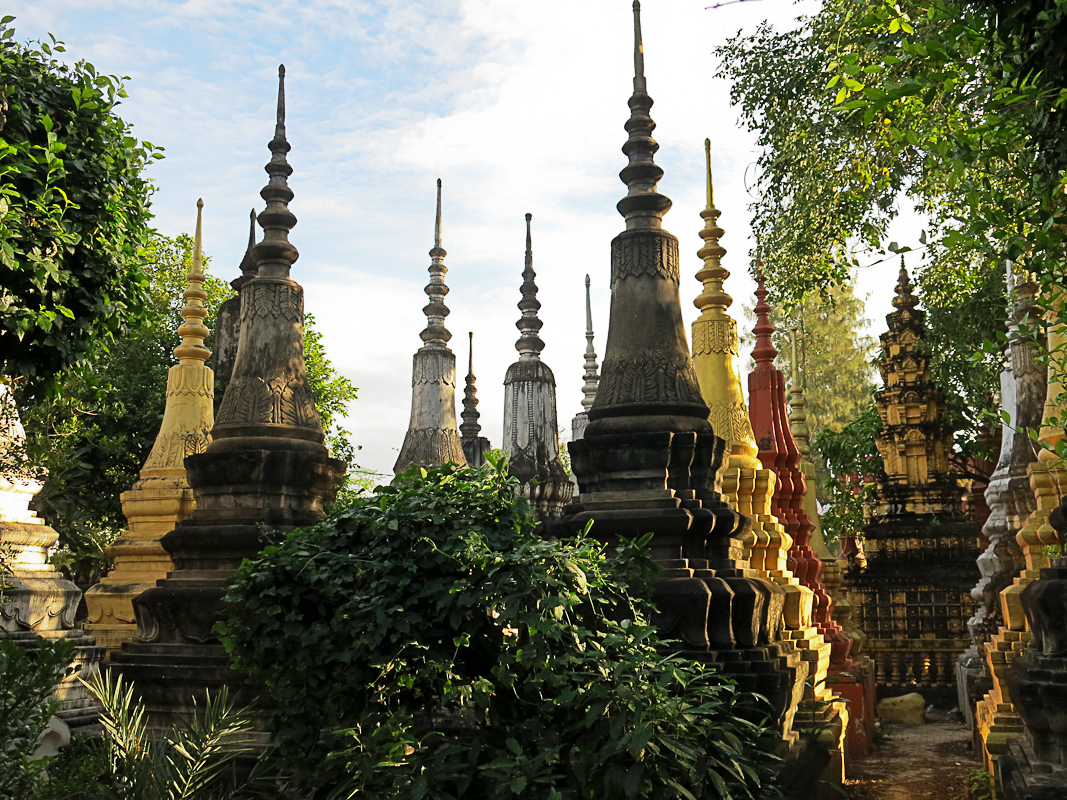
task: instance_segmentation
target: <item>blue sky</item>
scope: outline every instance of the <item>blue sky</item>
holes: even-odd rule
[[[483,434],[499,446],[502,431],[503,377],[514,353],[527,211],[533,214],[534,256],[542,305],[544,359],[557,375],[559,423],[566,430],[580,407],[584,332],[584,274],[591,273],[597,353],[603,355],[608,313],[609,242],[623,227],[614,206],[624,192],[619,178],[632,74],[632,20],[629,0],[437,0],[276,0],[270,4],[217,0],[40,0],[7,3],[19,40],[53,34],[66,42],[70,60],[85,58],[103,72],[130,76],[121,112],[137,136],[164,147],[166,158],[151,167],[157,228],[169,236],[193,229],[196,198],[204,197],[204,246],[217,276],[232,279],[246,244],[248,209],[264,207],[259,197],[273,124],[277,64],[285,63],[294,214],[300,219],[290,238],[302,254],[294,269],[334,364],[361,389],[347,417],[363,466],[389,472],[407,428],[412,354],[418,346],[433,229],[435,180],[442,177],[452,345],[465,375],[467,331],[473,331]],[[717,78],[713,48],[742,28],[750,30],[766,17],[783,27],[818,3],[765,0],[705,10],[706,0],[645,0],[643,14],[646,72],[665,176],[659,188],[675,202],[664,226],[681,239],[683,316],[694,320],[703,194],[703,138],[712,138],[716,193],[737,319],[754,286],[747,276],[749,202],[744,170],[756,157],[751,134],[739,129],[725,82]],[[860,274],[860,292],[870,292],[875,333],[888,310],[897,265],[892,264]]]

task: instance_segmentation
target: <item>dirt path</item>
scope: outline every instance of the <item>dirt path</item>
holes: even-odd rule
[[[971,756],[969,732],[963,723],[951,720],[947,712],[938,710],[927,714],[927,724],[922,726],[893,725],[889,731],[890,735],[881,743],[874,746],[867,759],[851,761],[847,783],[850,800],[967,800],[968,795],[963,782],[969,775],[983,767]]]

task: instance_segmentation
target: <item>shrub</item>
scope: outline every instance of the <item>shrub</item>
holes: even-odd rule
[[[72,643],[61,641],[50,643],[39,637],[32,649],[25,648],[0,634],[0,797],[17,799],[28,796],[48,766],[49,759],[31,760],[32,754],[59,704],[51,695],[55,687],[69,672],[75,648]]]
[[[332,787],[332,797],[449,798],[702,798],[751,797],[763,783],[775,734],[746,720],[756,701],[709,667],[666,654],[648,623],[650,606],[639,599],[653,570],[642,540],[610,549],[584,534],[566,542],[544,541],[534,533],[536,521],[500,460],[480,469],[447,467],[412,471],[311,528],[296,531],[240,568],[232,583],[220,630],[239,667],[267,689],[273,702],[275,745],[299,787]]]

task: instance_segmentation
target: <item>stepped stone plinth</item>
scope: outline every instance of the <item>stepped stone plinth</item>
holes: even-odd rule
[[[0,546],[6,550],[5,557],[11,572],[0,576],[4,602],[0,604],[0,636],[11,639],[32,652],[38,645],[38,636],[49,642],[63,640],[76,645],[73,663],[79,671],[60,682],[53,694],[60,703],[56,715],[73,729],[94,725],[101,709],[78,678],[90,681],[104,657],[105,649],[81,629],[75,627],[75,615],[83,593],[76,585],[62,576],[48,561],[49,553],[58,540],[59,535],[30,509],[30,503],[42,485],[16,466],[13,473],[0,475]],[[0,383],[0,447],[15,465],[22,460],[18,453],[25,440],[25,433],[7,386]]]
[[[110,654],[135,637],[137,630],[133,599],[165,577],[175,566],[159,540],[195,510],[195,498],[187,479],[184,460],[187,455],[202,452],[210,441],[210,432],[214,422],[214,373],[205,364],[211,353],[203,344],[207,335],[204,281],[201,259],[202,235],[201,217],[203,202],[199,200],[193,255],[184,296],[183,321],[177,332],[183,339],[174,352],[180,362],[169,369],[164,415],[154,445],[135,485],[120,497],[129,528],[107,549],[115,564],[105,577],[85,593],[88,618],[85,628]]]
[[[629,190],[617,206],[627,225],[611,244],[611,300],[608,333],[599,385],[584,437],[571,443],[572,466],[581,494],[551,530],[564,537],[580,530],[592,519],[591,535],[610,543],[651,533],[650,554],[664,568],[654,586],[658,628],[666,638],[679,640],[681,650],[694,659],[717,663],[746,689],[760,692],[771,701],[774,721],[787,741],[795,741],[792,724],[808,667],[792,647],[780,647],[784,599],[781,587],[755,574],[744,557],[751,522],[726,505],[717,487],[727,442],[713,430],[687,345],[680,308],[678,240],[662,228],[662,218],[672,202],[655,189],[663,173],[652,159],[659,146],[652,137],[655,125],[649,114],[653,99],[647,93],[640,29],[640,4],[635,1],[635,73],[624,152],[629,162],[619,175]]]
[[[889,331],[880,337],[883,356],[880,366],[884,387],[875,397],[882,424],[876,440],[886,471],[877,484],[878,509],[865,529],[866,568],[848,573],[849,595],[859,611],[858,622],[867,634],[870,653],[876,662],[878,687],[890,691],[925,691],[932,696],[955,694],[955,665],[961,653],[970,644],[965,624],[975,609],[970,593],[977,577],[979,526],[962,515],[962,491],[948,463],[952,437],[943,420],[943,396],[930,379],[927,355],[921,350],[925,315],[911,291],[910,279],[902,262],[894,305],[896,310],[887,316]]]
[[[1031,643],[1032,634],[1024,607],[1023,593],[1050,563],[1047,548],[1063,544],[1063,537],[1052,525],[1052,515],[1067,494],[1067,463],[1055,453],[1055,447],[1067,437],[1067,432],[1056,423],[1066,415],[1062,399],[1064,389],[1062,367],[1053,360],[1049,366],[1038,438],[1039,450],[1036,458],[1026,468],[1030,491],[1029,499],[1021,493],[1010,493],[1015,513],[1028,507],[1034,508],[1014,538],[1023,558],[1023,568],[999,594],[1001,628],[984,643],[984,653],[993,688],[977,704],[975,711],[977,735],[981,740],[981,754],[988,770],[994,775],[998,785],[1003,783],[999,761],[1008,751],[1011,744],[1025,729],[1018,711],[1009,677],[1015,661]],[[1047,351],[1057,352],[1067,345],[1067,333],[1061,320],[1063,301],[1061,295],[1047,313]]]
[[[959,703],[972,730],[978,731],[976,708],[992,687],[992,677],[986,662],[985,646],[1004,624],[999,595],[1025,567],[1025,559],[1015,538],[1035,508],[1035,498],[1030,486],[1028,468],[1037,458],[1038,448],[1027,432],[1040,426],[1046,389],[1046,367],[1035,358],[1037,343],[1030,332],[1040,320],[1035,303],[1036,285],[1028,282],[1013,288],[1008,267],[1010,308],[1005,369],[1001,372],[1001,406],[1008,416],[1002,427],[1000,454],[984,494],[989,512],[981,531],[989,543],[977,561],[981,577],[970,593],[976,604],[975,613],[967,622],[973,644],[961,655],[957,668]]]
[[[1007,677],[1016,710],[1023,724],[1025,734],[1012,739],[999,764],[1000,781],[1005,800],[1059,800],[1067,789],[1067,556],[1050,559],[1050,566],[1039,569],[1039,576],[1022,591],[1021,598],[1032,635],[1029,646],[1012,664]],[[1062,538],[1067,531],[1066,509],[1062,504],[1051,519]]]
[[[261,194],[268,206],[257,216],[265,236],[253,249],[255,273],[242,287],[239,341],[233,371],[212,430],[212,441],[202,453],[186,456],[185,467],[197,509],[161,540],[176,566],[167,578],[134,599],[139,636],[112,656],[113,666],[134,683],[147,708],[152,727],[169,725],[190,714],[194,700],[227,685],[244,701],[255,701],[239,675],[230,669],[227,655],[214,629],[229,579],[245,557],[250,559],[281,532],[316,523],[335,496],[346,465],[329,456],[307,379],[303,349],[303,288],[289,276],[298,253],[287,237],[296,220],[286,205],[294,197],[286,181],[292,170],[285,157],[290,147],[285,137],[284,68],[279,69],[278,123],[269,148],[273,156],[265,169],[271,178]]]

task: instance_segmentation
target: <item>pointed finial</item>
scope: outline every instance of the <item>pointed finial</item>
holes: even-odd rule
[[[288,278],[291,266],[299,256],[297,249],[288,241],[288,234],[298,221],[287,206],[294,196],[287,182],[288,176],[292,174],[292,168],[287,161],[287,154],[291,148],[286,138],[285,121],[284,66],[279,66],[279,75],[276,128],[274,138],[267,144],[272,156],[265,169],[270,179],[260,194],[267,204],[266,209],[258,215],[258,221],[264,232],[264,239],[253,247],[257,276]]]
[[[640,20],[640,3],[636,0],[633,5],[634,19],[634,50],[635,72],[633,93],[628,102],[632,114],[624,126],[629,136],[622,149],[629,159],[629,163],[620,173],[620,177],[628,188],[628,194],[616,205],[619,212],[626,220],[626,230],[660,228],[662,224],[662,216],[671,206],[670,199],[658,193],[656,187],[664,171],[654,163],[653,157],[659,146],[651,136],[656,126],[649,114],[653,102],[647,93],[647,86],[644,74],[644,59]]]
[[[598,390],[599,380],[597,358],[593,343],[594,337],[592,322],[590,291],[590,277],[587,273],[585,277],[587,326],[586,333],[587,345],[585,353],[583,380],[583,398],[581,403],[586,413],[592,407]]]
[[[205,276],[202,266],[202,219],[203,199],[197,199],[197,216],[191,264],[187,279],[187,286],[183,295],[185,302],[181,312],[184,320],[177,330],[182,339],[181,343],[175,348],[174,353],[181,364],[203,364],[211,356],[211,351],[203,343],[210,332],[204,323],[207,313],[204,303],[207,294],[203,287]]]
[[[706,208],[710,209],[714,208],[713,191],[713,184],[711,164],[711,158],[710,154],[711,146],[710,138],[705,138],[705,145],[706,167]]]
[[[640,4],[639,0],[634,0],[633,4],[634,24],[634,66],[635,70],[634,85],[634,92],[646,92],[646,87],[644,69],[643,47],[640,14]]]
[[[538,358],[545,345],[539,336],[539,331],[543,324],[537,315],[541,305],[537,298],[538,287],[535,282],[536,275],[533,268],[531,224],[532,215],[528,212],[525,216],[526,224],[526,245],[523,281],[520,289],[522,297],[517,307],[523,312],[516,325],[521,334],[515,345],[521,360]]]
[[[719,243],[719,239],[725,232],[716,224],[721,212],[714,207],[710,147],[710,139],[705,138],[706,171],[706,190],[707,206],[699,215],[705,220],[705,227],[699,232],[705,244],[696,254],[705,262],[696,275],[697,280],[703,283],[702,291],[694,300],[694,305],[701,310],[703,319],[728,319],[727,310],[733,301],[732,297],[724,291],[724,282],[730,275],[729,271],[721,266],[721,259],[727,252]]]
[[[772,337],[775,328],[769,317],[772,308],[765,302],[769,294],[765,287],[765,282],[760,262],[757,255],[758,283],[755,293],[757,303],[754,309],[757,320],[753,330],[756,336],[756,340],[752,355],[756,368],[774,369],[774,360],[778,352],[773,344]]]
[[[434,235],[434,248],[441,248],[441,231],[442,211],[441,200],[442,182],[439,177],[437,180],[437,192],[436,211]]]
[[[277,113],[275,139],[285,140],[285,101],[284,86],[285,70],[284,65],[279,65],[278,73],[279,79],[279,86],[277,104]]]
[[[442,193],[442,180],[437,178],[436,211],[434,237],[434,246],[429,252],[431,263],[428,269],[430,280],[424,290],[429,298],[429,303],[422,309],[428,320],[426,328],[420,333],[425,348],[446,349],[451,336],[444,323],[445,318],[450,312],[443,300],[449,290],[444,281],[447,268],[444,263],[444,257],[448,254],[441,245]]]
[[[472,330],[469,334],[469,355],[468,376],[473,378],[473,334]]]
[[[892,302],[893,306],[899,310],[913,310],[918,304],[918,299],[911,293],[911,287],[910,278],[906,268],[903,253],[901,256],[901,265],[897,284],[895,288],[896,294]]]

